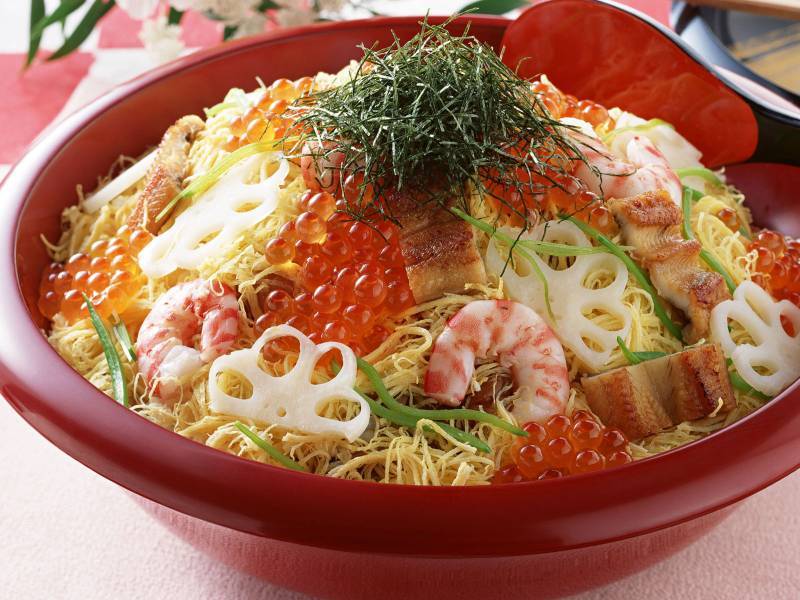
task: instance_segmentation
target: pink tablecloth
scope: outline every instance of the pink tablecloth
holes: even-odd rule
[[[253,598],[286,599],[302,597],[237,573],[202,556],[154,523],[118,488],[62,454],[21,421],[4,402],[0,401],[0,537],[0,597],[18,599],[156,599]],[[748,501],[718,530],[680,554],[650,570],[580,598],[683,600],[699,598],[730,599],[770,598],[775,600],[800,598],[800,520],[797,509],[800,492],[800,475],[793,476]],[[137,42],[135,25],[120,12],[112,12],[100,31],[91,37],[80,52],[59,63],[38,66],[23,75],[19,72],[26,42],[27,2],[2,2],[0,8],[0,165],[0,180],[7,164],[17,159],[27,144],[53,119],[87,102],[110,87],[153,66]],[[218,39],[218,31],[196,17],[184,40],[190,46],[208,45]],[[440,11],[453,9],[464,1],[447,3],[405,2],[386,3],[392,12],[423,13],[428,5]],[[629,1],[665,21],[668,2],[662,0]],[[54,40],[44,40],[51,48]]]

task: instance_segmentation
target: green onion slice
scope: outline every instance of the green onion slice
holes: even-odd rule
[[[307,468],[293,460],[281,452],[271,444],[259,436],[241,422],[237,421],[234,424],[238,430],[276,461],[285,467],[297,471],[308,472]]]
[[[434,420],[472,420],[489,424],[519,436],[528,436],[526,431],[494,415],[471,409],[445,409],[441,410],[431,409],[419,409],[405,405],[397,401],[387,390],[381,377],[372,365],[361,358],[357,358],[357,364],[360,370],[366,375],[376,392],[380,400],[389,408],[401,413],[418,418],[422,418]]]
[[[129,405],[128,392],[124,374],[119,356],[108,332],[102,320],[95,310],[87,295],[83,294],[84,300],[88,309],[91,321],[101,343],[109,370],[112,381],[113,392],[115,400],[127,408]]]
[[[714,172],[709,169],[702,167],[696,167],[692,168],[675,169],[675,173],[681,178],[690,177],[699,177],[712,184],[718,186],[724,186],[724,184]]]
[[[700,251],[700,256],[707,265],[713,270],[722,276],[731,294],[736,290],[736,285],[731,276],[714,255],[703,247]],[[691,213],[692,195],[691,188],[685,187],[683,195],[682,208],[683,217],[682,230],[685,239],[692,240],[696,239],[691,227]]]
[[[624,249],[599,232],[590,225],[568,215],[563,217],[571,221],[587,235],[608,249],[610,253],[619,258],[645,291],[650,295],[654,305],[654,310],[658,318],[675,338],[682,342],[682,333],[680,327],[671,320],[648,276],[626,253]]]
[[[211,187],[231,168],[240,161],[251,156],[274,149],[276,144],[273,140],[264,142],[258,142],[241,147],[228,155],[215,167],[207,173],[199,177],[169,201],[156,218],[156,220],[160,220],[167,216],[174,207],[180,200],[201,194]]]
[[[771,397],[755,389],[746,382],[737,371],[733,368],[729,373],[732,386],[736,389],[752,397],[765,401],[771,400]],[[729,357],[726,361],[727,366],[730,368],[733,364],[732,360]]]
[[[684,196],[687,192],[691,194],[691,199],[694,203],[698,201],[705,196],[705,194],[696,189],[689,186],[683,185]]]
[[[124,353],[128,361],[132,362],[136,362],[136,356],[133,344],[123,320],[119,320],[112,325],[112,330]]]
[[[623,339],[619,336],[617,336],[616,341],[622,352],[622,353],[631,365],[638,364],[645,361],[667,356],[666,353],[658,351],[631,351],[626,345]]]
[[[420,419],[391,409],[380,402],[376,401],[357,388],[353,388],[369,405],[372,413],[390,422],[408,429],[415,429]],[[492,451],[491,447],[482,440],[471,434],[454,427],[446,423],[437,422],[438,426],[452,437],[483,452],[489,453]],[[335,361],[331,364],[335,374],[339,372],[340,368]],[[430,433],[430,428],[425,426],[424,430]]]
[[[608,145],[617,135],[628,132],[644,132],[659,126],[665,126],[674,129],[674,126],[670,123],[660,119],[651,119],[642,124],[613,129],[603,137],[603,142]]]
[[[221,102],[211,107],[203,109],[207,118],[210,118],[229,108],[234,108],[240,105],[236,102]]]

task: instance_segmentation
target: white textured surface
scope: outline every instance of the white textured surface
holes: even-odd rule
[[[277,588],[211,561],[163,529],[115,486],[64,455],[25,424],[4,401],[0,400],[0,483],[0,597],[27,600],[52,599],[170,599],[302,600],[305,596]],[[683,552],[645,572],[602,589],[576,597],[582,600],[596,599],[621,600],[757,599],[794,600],[800,597],[800,515],[797,510],[800,487],[800,475],[796,474],[752,498],[712,533]]]

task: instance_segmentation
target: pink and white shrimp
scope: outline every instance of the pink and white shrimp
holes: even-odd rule
[[[483,300],[469,303],[453,316],[435,342],[424,383],[424,393],[447,405],[456,406],[463,401],[473,374],[476,358],[495,357],[501,365],[509,367],[520,392],[520,398],[515,402],[513,413],[519,422],[542,421],[553,415],[563,413],[566,407],[570,389],[564,351],[552,330],[537,313],[525,305],[513,301]]]
[[[238,328],[238,305],[235,292],[229,286],[198,279],[176,285],[158,298],[142,325],[138,335],[136,346],[139,370],[148,384],[157,381],[157,393],[164,402],[174,402],[184,382],[204,364],[210,362],[230,349],[235,339]],[[200,333],[199,350],[194,347],[194,338]]]
[[[616,157],[603,142],[579,133],[568,133],[578,145],[587,159],[587,163],[578,161],[574,174],[580,180],[585,183],[590,191],[606,198],[622,198],[634,196],[647,192],[654,192],[662,189],[666,190],[677,205],[681,205],[682,193],[682,185],[680,179],[670,166],[666,158],[647,137],[638,135],[633,137],[626,146],[627,161]],[[599,171],[599,175],[592,167]]]

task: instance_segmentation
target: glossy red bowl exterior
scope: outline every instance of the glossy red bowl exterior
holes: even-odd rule
[[[346,481],[299,473],[237,458],[182,438],[135,415],[95,389],[61,360],[43,337],[35,305],[39,275],[47,260],[39,235],[56,236],[61,209],[75,201],[74,186],[90,188],[120,153],[136,155],[157,142],[164,129],[181,115],[215,104],[230,86],[251,87],[257,74],[265,80],[335,70],[357,55],[357,43],[390,42],[392,29],[403,39],[418,31],[417,18],[390,18],[289,30],[199,53],[148,74],[109,93],[44,134],[8,176],[0,192],[0,282],[5,290],[0,315],[0,392],[36,430],[83,464],[141,497],[146,507],[176,532],[220,559],[285,586],[328,597],[495,597],[511,595],[557,596],[604,583],[641,569],[686,545],[724,517],[731,505],[797,469],[800,459],[800,391],[797,383],[767,407],[718,434],[675,451],[611,471],[542,482],[461,489],[402,486]],[[800,221],[800,207],[784,195],[758,194],[758,168],[745,170],[755,198],[753,208],[766,225]],[[499,18],[473,18],[471,33],[497,47],[509,22]]]

